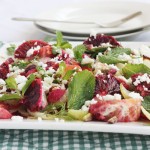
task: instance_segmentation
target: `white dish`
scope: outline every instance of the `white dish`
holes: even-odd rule
[[[69,34],[69,35],[63,32],[63,38],[69,40],[79,41],[79,40],[83,41],[83,40],[87,39],[88,35],[83,36],[79,36],[75,34]],[[122,34],[114,35],[112,36],[115,37],[117,39],[123,38],[126,37],[134,36],[144,32],[145,32],[147,31],[140,30],[138,31],[136,31]],[[39,26],[41,25],[37,25],[35,24],[38,29],[42,32],[52,37],[56,37],[56,36],[55,32],[57,32],[52,30]]]
[[[137,11],[142,11],[143,13],[141,16],[137,17],[122,25],[118,27],[114,28],[101,28],[96,25],[75,24],[61,23],[40,22],[36,22],[36,24],[51,30],[57,30],[68,33],[79,34],[90,34],[93,30],[98,33],[102,33],[107,34],[129,31],[142,28],[149,24],[150,24],[149,16],[146,14],[150,14],[150,4],[146,3],[134,2],[130,2],[115,0],[111,0],[103,1],[105,0],[100,1],[96,0],[98,1],[90,2],[86,2],[85,6],[85,1],[81,1],[80,4],[69,5],[64,7],[58,7],[57,9],[53,8],[50,9],[50,11],[44,12],[38,16],[38,18],[51,19],[59,20],[78,21],[92,21],[97,22],[95,21],[102,22],[108,22],[116,20],[122,17]]]
[[[71,122],[60,122],[52,121],[30,120],[26,120],[24,119],[23,121],[7,120],[0,120],[0,129],[29,129],[48,130],[56,130],[75,131],[84,131],[103,132],[118,133],[122,133],[139,134],[150,135],[150,121],[149,123],[143,122],[137,122],[123,123],[109,124],[105,122],[81,122],[77,121]],[[121,43],[123,46],[137,49],[142,45],[150,45],[150,43],[146,42],[121,42]],[[4,47],[0,50],[3,51],[2,56],[3,54],[5,58],[6,56],[6,51],[4,51],[5,47]],[[72,42],[73,45],[80,44],[82,43],[80,42]]]

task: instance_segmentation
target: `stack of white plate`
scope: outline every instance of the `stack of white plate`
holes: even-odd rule
[[[66,39],[73,40],[83,40],[88,37],[92,33],[99,33],[104,34],[111,35],[117,38],[120,38],[138,34],[145,31],[150,29],[150,16],[149,18],[150,12],[150,3],[135,2],[115,0],[103,0],[101,1],[92,2],[87,2],[86,4],[82,1],[78,4],[74,5],[70,5],[63,7],[51,8],[50,10],[39,15],[38,18],[47,19],[57,20],[62,21],[71,21],[100,22],[105,23],[113,21],[121,18],[133,13],[133,12],[142,11],[142,15],[139,16],[123,24],[118,27],[112,28],[102,28],[95,24],[77,24],[67,23],[38,22],[34,22],[35,26],[43,32],[44,32],[52,36],[55,36],[56,31],[61,31]]]

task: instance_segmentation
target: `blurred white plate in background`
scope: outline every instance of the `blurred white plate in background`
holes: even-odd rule
[[[49,19],[68,21],[75,21],[96,22],[103,22],[103,23],[112,21],[117,20],[134,12],[138,11],[142,11],[143,13],[142,15],[135,18],[118,27],[114,28],[101,28],[98,26],[93,24],[93,25],[89,24],[85,25],[86,24],[77,24],[61,23],[39,22],[35,22],[35,24],[48,29],[56,31],[57,30],[67,33],[76,34],[82,34],[89,35],[93,30],[98,33],[110,34],[117,33],[123,34],[123,32],[135,30],[136,29],[140,29],[144,27],[149,24],[150,24],[149,13],[150,15],[150,4],[146,3],[138,2],[129,2],[117,0],[109,0],[105,1],[103,0],[101,1],[96,1],[94,4],[92,1],[85,4],[86,3],[82,1],[77,5],[69,5],[64,7],[60,7],[60,6],[56,8],[50,7],[50,10],[46,12],[41,13],[38,17],[38,18]]]

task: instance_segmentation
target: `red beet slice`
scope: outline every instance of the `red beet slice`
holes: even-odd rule
[[[98,75],[96,78],[96,82],[95,95],[98,94],[102,95],[111,94],[120,93],[120,84],[118,80],[111,74],[105,74],[101,75]]]
[[[23,102],[27,109],[29,109],[31,111],[39,111],[46,107],[47,103],[46,102],[46,97],[43,90],[42,85],[41,79],[35,79],[29,87],[25,93],[24,97],[24,101]]]
[[[0,119],[9,119],[13,116],[12,115],[7,109],[0,107]]]
[[[146,96],[150,96],[150,83],[148,83],[145,81],[146,82],[142,82],[136,86],[135,87],[135,91],[139,93],[140,93],[141,96],[145,97]],[[140,73],[139,74],[135,74],[131,76],[132,82],[132,83],[136,81],[136,79],[138,76],[142,76],[144,74]],[[149,77],[150,79],[150,75],[148,75]],[[146,87],[147,90],[145,90]]]
[[[16,50],[14,56],[16,58],[22,59],[26,58],[27,51],[32,48],[39,46],[41,47],[46,46],[49,44],[43,41],[37,40],[29,40],[31,41],[27,41],[20,45]]]
[[[65,94],[66,90],[62,89],[51,89],[53,90],[49,92],[48,98],[48,102],[51,103],[55,103],[59,101],[63,96]]]
[[[86,40],[85,40],[83,44],[87,46],[88,47],[91,45],[95,47],[96,46],[97,47],[101,45],[103,43],[109,43],[113,46],[122,46],[120,44],[114,37],[106,35],[101,34],[97,34],[96,37],[92,36],[91,36]]]
[[[15,61],[11,58],[8,59],[3,63],[0,65],[0,78],[5,79],[6,79],[6,77],[9,72],[9,64],[13,63]]]

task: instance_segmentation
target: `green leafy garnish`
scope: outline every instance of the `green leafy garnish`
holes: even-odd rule
[[[16,62],[12,64],[12,66],[16,66],[20,68],[21,69],[25,69],[26,68],[29,63],[30,65],[30,62],[27,62],[22,60],[17,62]]]
[[[77,46],[73,48],[75,59],[80,62],[82,61],[82,56],[84,53],[86,49],[85,45],[81,44],[82,45],[77,45]]]
[[[65,75],[64,74],[63,80],[69,80],[71,76],[72,76],[75,71],[76,70],[68,70]]]
[[[81,107],[87,99],[88,100],[89,100],[93,98],[94,91],[95,87],[95,79],[94,75],[89,71],[85,70],[81,72],[79,72],[75,75],[73,79],[70,83],[68,89],[68,107],[69,109],[73,109],[77,110],[81,108]]]
[[[10,44],[10,47],[7,48],[7,54],[10,55],[14,55],[15,49],[16,49],[16,45],[14,44]]]
[[[0,97],[0,101],[11,100],[18,100],[22,99],[22,96],[18,94],[4,94]]]
[[[93,48],[90,50],[86,50],[85,53],[90,55],[90,57],[95,58],[97,58],[95,57],[99,54],[97,53],[102,53],[106,51],[108,47],[95,47],[97,48]]]
[[[150,96],[146,96],[145,98],[144,96],[144,101],[142,101],[142,105],[146,111],[148,111],[150,114]]]
[[[117,48],[114,48],[107,52],[105,55],[99,56],[99,61],[103,63],[112,64],[122,63],[126,63],[129,62],[118,58],[118,56],[124,54],[124,53],[128,55],[132,54],[131,53],[131,49],[127,48],[115,47]]]
[[[59,65],[59,67],[57,73],[57,74],[62,75],[63,75],[65,70],[66,66],[65,62],[61,62]]]
[[[15,77],[10,77],[5,80],[5,81],[8,87],[8,88],[16,90],[17,88],[17,84],[15,79],[13,78]]]
[[[150,74],[150,67],[149,69],[146,65],[142,64],[126,64],[128,65],[124,65],[126,66],[122,68],[122,72],[123,74],[126,78],[130,78],[133,74],[140,73],[146,73]]]
[[[58,48],[67,49],[68,48],[72,48],[72,46],[68,41],[64,41],[63,38],[63,36],[61,32],[59,31],[57,31],[56,34],[56,39],[57,43],[53,45],[56,46]]]
[[[22,89],[22,95],[24,95],[26,91],[31,84],[35,79],[35,75],[31,74],[26,82],[26,83]]]
[[[111,50],[107,52],[107,55],[115,56],[118,57],[120,55],[124,54],[124,53],[128,55],[132,54],[131,53],[131,49],[129,48],[115,47],[117,48],[112,48]]]
[[[99,56],[99,61],[103,63],[112,64],[123,63],[127,63],[127,61],[124,61],[112,56],[108,55],[101,55],[103,56]]]

